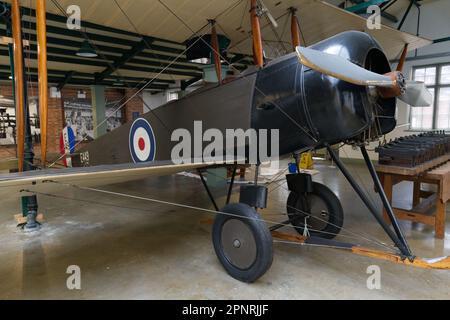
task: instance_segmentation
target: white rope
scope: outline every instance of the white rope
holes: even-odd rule
[[[349,251],[353,250],[349,247],[345,247],[329,245],[314,244],[312,243],[300,242],[281,240],[276,240],[276,239],[272,241],[275,243],[277,243],[288,244],[300,246],[315,247],[325,248],[330,249],[336,249]]]
[[[308,229],[308,223],[307,225],[308,216],[305,216],[304,221],[304,227],[303,236],[308,238],[310,237],[310,233]]]

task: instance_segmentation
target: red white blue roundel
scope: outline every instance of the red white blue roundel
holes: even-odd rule
[[[149,162],[154,161],[156,154],[156,142],[153,130],[151,126],[148,121],[142,118],[138,118],[132,125],[130,130],[129,141],[130,152],[133,160],[136,163],[145,162]]]

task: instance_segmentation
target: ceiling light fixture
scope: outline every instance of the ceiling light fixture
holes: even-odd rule
[[[98,55],[95,50],[89,42],[88,40],[84,40],[84,41],[80,49],[76,54],[77,56],[87,58],[94,58],[98,56]]]

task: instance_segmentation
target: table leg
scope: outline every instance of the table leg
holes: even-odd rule
[[[437,199],[436,204],[435,228],[435,237],[439,239],[444,239],[445,237],[445,232],[446,212],[446,203],[439,199]]]
[[[413,198],[413,208],[414,208],[421,203],[420,202],[421,196],[420,198],[421,190],[421,182],[419,181],[414,181]]]
[[[391,205],[392,205],[393,192],[393,188],[392,177],[390,174],[383,174],[382,179],[383,187],[386,194],[388,200]],[[391,221],[388,215],[386,210],[383,207],[383,217],[386,223],[391,224]]]

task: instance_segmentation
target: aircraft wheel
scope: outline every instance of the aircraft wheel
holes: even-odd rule
[[[214,222],[212,236],[215,251],[219,260],[230,276],[240,281],[248,283],[253,283],[265,274],[272,264],[273,256],[273,242],[271,234],[265,223],[261,219],[258,213],[252,208],[244,203],[226,205],[221,211],[231,215],[218,214]]]
[[[328,239],[333,239],[340,233],[344,220],[343,210],[340,201],[334,193],[329,188],[322,184],[313,182],[313,192],[305,194],[299,195],[293,192],[290,193],[287,203],[287,211],[291,223],[299,234],[303,235],[305,230],[304,226],[306,221],[310,235]]]

